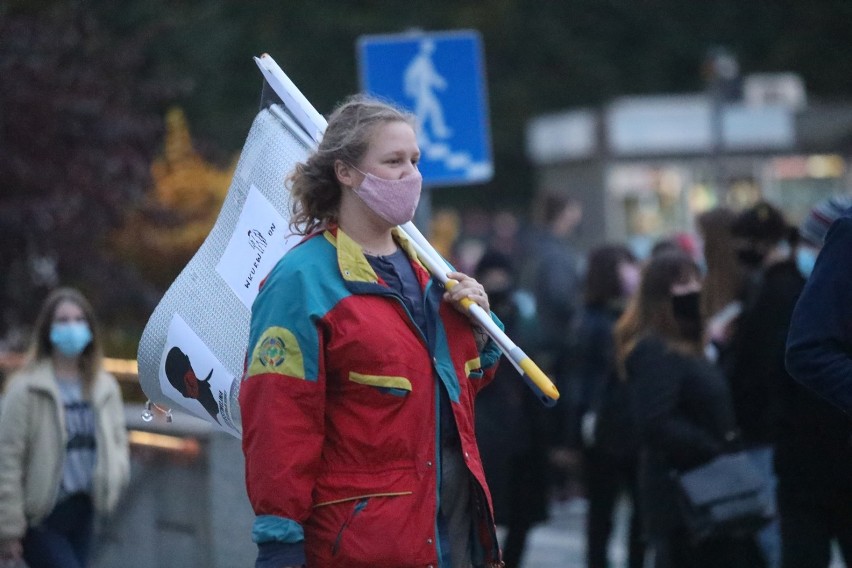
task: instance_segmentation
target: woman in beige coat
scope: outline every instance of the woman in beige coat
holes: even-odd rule
[[[0,409],[0,561],[24,560],[31,568],[76,568],[86,566],[96,513],[109,513],[114,507],[129,478],[129,454],[121,394],[116,379],[101,369],[102,354],[93,311],[87,300],[75,289],[58,289],[47,298],[38,317],[28,365],[8,380]]]

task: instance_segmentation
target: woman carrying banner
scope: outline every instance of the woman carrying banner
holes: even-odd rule
[[[0,411],[0,560],[22,560],[31,567],[78,568],[86,566],[93,531],[95,514],[111,512],[129,478],[129,453],[122,398],[116,379],[101,369],[101,346],[93,311],[87,300],[76,290],[64,288],[50,294],[43,305],[36,323],[30,361],[25,368],[9,379]]]
[[[259,548],[257,567],[307,566],[386,567],[426,566],[457,567],[500,566],[491,505],[474,434],[473,398],[491,378],[500,354],[495,344],[462,313],[461,300],[469,298],[488,311],[488,298],[479,282],[461,273],[449,273],[459,284],[447,291],[432,279],[397,226],[413,218],[423,180],[416,166],[420,156],[411,116],[379,101],[357,96],[342,104],[332,115],[320,146],[288,179],[293,199],[292,226],[306,237],[271,270],[253,306],[246,374],[240,392],[248,494],[257,515],[252,535]]]

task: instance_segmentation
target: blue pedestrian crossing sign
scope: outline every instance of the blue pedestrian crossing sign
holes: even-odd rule
[[[476,31],[461,30],[446,32],[362,36],[358,41],[358,57],[362,91],[391,101],[413,112],[417,120],[418,141],[421,151],[420,169],[426,186],[456,185],[488,182],[493,174],[486,90],[481,38]]]

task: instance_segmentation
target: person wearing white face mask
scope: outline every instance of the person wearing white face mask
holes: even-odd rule
[[[831,551],[835,542],[847,566],[852,564],[852,428],[849,382],[852,378],[852,228],[852,196],[834,196],[816,204],[800,226],[801,241],[819,256],[819,262],[799,259],[800,269],[805,270],[808,280],[798,298],[793,312],[786,346],[785,363],[791,377],[783,386],[783,417],[776,452],[776,468],[779,478],[778,499],[782,533],[784,568],[824,568],[832,564]]]
[[[795,307],[790,335],[787,342],[785,364],[791,375],[848,414],[852,414],[852,334],[852,257],[852,206],[834,219],[821,220],[823,238],[815,238],[823,244],[811,275]]]
[[[800,240],[796,259],[798,268],[807,279],[812,272],[827,232],[833,222],[852,206],[852,196],[834,196],[823,200],[816,204],[802,222],[799,228]]]
[[[121,394],[116,379],[103,370],[101,349],[92,307],[77,290],[61,288],[48,295],[37,320],[28,364],[9,379],[0,411],[0,561],[13,562],[22,560],[32,568],[76,568],[86,566],[93,533],[95,515],[112,512],[129,478],[129,453]]]
[[[460,301],[469,298],[488,311],[489,301],[480,282],[457,271],[447,275],[460,283],[447,292],[422,265],[398,226],[413,219],[423,181],[417,167],[420,155],[411,115],[368,97],[352,97],[333,113],[318,149],[294,170],[288,181],[292,199],[291,229],[306,237],[271,270],[253,304],[245,376],[239,391],[248,495],[257,515],[252,536],[258,547],[257,568],[310,567],[436,566],[454,568],[501,565],[490,498],[474,434],[473,399],[492,377],[500,351],[465,314]]]

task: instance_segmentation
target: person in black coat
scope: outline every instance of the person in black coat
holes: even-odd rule
[[[794,311],[787,347],[786,365],[792,376],[847,413],[852,415],[852,283],[852,208],[848,210],[831,225],[811,275]]]
[[[641,568],[643,549],[637,505],[637,482],[638,444],[633,413],[626,396],[626,384],[615,375],[613,336],[615,323],[638,285],[640,268],[633,254],[623,245],[604,245],[589,252],[584,286],[584,305],[572,335],[569,356],[563,361],[565,368],[557,374],[566,382],[560,389],[566,399],[561,408],[563,447],[581,448],[583,457],[583,478],[588,505],[586,524],[586,555],[588,568],[604,568],[608,566],[608,546],[613,527],[613,517],[618,497],[624,492],[628,493],[631,503],[628,555],[628,568]]]
[[[640,435],[640,451],[639,480],[642,518],[647,540],[646,565],[650,568],[713,567],[763,567],[763,561],[753,538],[720,537],[698,543],[691,543],[679,511],[675,483],[672,473],[685,471],[705,463],[728,449],[737,439],[737,431],[730,394],[725,377],[704,357],[700,303],[700,269],[689,256],[679,252],[664,252],[650,260],[643,271],[639,290],[616,325],[616,355],[620,373],[632,388]]]
[[[745,445],[749,447],[770,446],[775,442],[775,432],[780,413],[778,390],[783,378],[788,378],[784,365],[785,342],[793,307],[804,285],[804,280],[795,263],[793,231],[779,210],[767,203],[760,203],[738,215],[732,227],[738,256],[748,272],[743,311],[739,318],[733,343],[730,379],[736,414]]]
[[[499,367],[491,384],[476,399],[476,429],[483,466],[492,497],[496,523],[507,528],[503,548],[503,560],[507,568],[516,568],[520,565],[529,531],[535,523],[546,520],[549,483],[547,425],[549,418],[548,411],[533,395],[513,366],[504,361]],[[510,259],[499,252],[487,251],[478,264],[475,273],[488,294],[491,308],[504,324],[507,335],[520,345],[527,343],[535,324],[520,291],[515,288],[515,276]]]
[[[742,312],[737,322],[727,367],[737,422],[741,430],[743,445],[772,482],[772,499],[775,500],[774,452],[785,411],[782,390],[793,381],[784,368],[785,345],[793,309],[805,282],[796,264],[797,231],[788,225],[781,211],[768,203],[761,202],[739,214],[731,228],[738,257],[747,271],[747,282]],[[781,538],[779,522],[776,518],[758,533],[758,539],[769,568],[778,568],[781,564]]]
[[[783,405],[776,449],[776,469],[779,480],[778,497],[782,539],[782,567],[787,568],[826,568],[830,565],[832,540],[836,539],[847,566],[852,564],[852,432],[852,418],[808,386],[787,377],[781,392]],[[817,268],[796,306],[788,340],[787,362],[789,370],[805,383],[819,375],[800,372],[820,359],[808,355],[818,344],[813,337],[834,337],[822,343],[827,352],[839,348],[839,356],[848,358],[852,348],[852,341],[847,341],[845,352],[836,334],[844,328],[830,325],[832,321],[842,321],[845,310],[847,325],[852,323],[852,209],[842,218],[843,211],[852,205],[852,199],[831,198],[817,204],[801,226],[800,232],[805,244],[819,250],[830,224],[837,218],[841,218],[832,229],[831,239],[819,256]],[[845,291],[846,299],[839,298],[831,292]],[[846,242],[834,240],[845,232],[848,238]],[[847,267],[845,280],[839,270],[845,263]],[[799,263],[806,270],[809,263]]]

